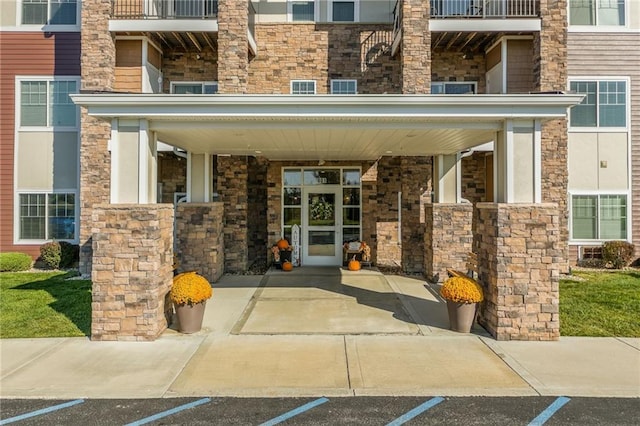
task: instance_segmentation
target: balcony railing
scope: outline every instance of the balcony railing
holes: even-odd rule
[[[217,19],[218,11],[218,0],[112,0],[113,6],[112,19]]]
[[[487,19],[504,18],[527,18],[539,16],[539,0],[431,0],[430,5],[431,8],[430,13],[431,18],[483,18]]]

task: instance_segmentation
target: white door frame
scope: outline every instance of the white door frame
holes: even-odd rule
[[[342,226],[343,222],[342,195],[342,185],[320,185],[303,187],[302,192],[302,242],[302,265],[321,266],[341,266],[343,257],[342,246]],[[309,194],[314,194],[319,193],[335,194],[334,214],[335,220],[334,224],[330,226],[309,226]],[[309,234],[313,231],[334,231],[334,254],[325,256],[321,255],[309,255],[309,245],[310,239]]]

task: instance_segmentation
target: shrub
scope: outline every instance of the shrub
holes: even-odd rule
[[[14,272],[25,271],[30,269],[33,262],[31,257],[25,253],[13,252],[9,252],[5,253],[0,253],[0,272]]]
[[[170,297],[173,302],[178,305],[187,305],[191,306],[198,303],[204,302],[212,296],[212,289],[210,284],[207,279],[197,274],[193,271],[182,273],[173,278],[173,284],[170,293]]]
[[[483,291],[478,282],[471,278],[467,277],[453,277],[446,280],[440,290],[440,293],[443,298],[454,302],[463,303],[475,303],[483,301]]]
[[[74,266],[79,260],[79,246],[62,240],[59,244],[61,249],[60,258],[60,268],[68,268]]]
[[[613,268],[618,269],[628,266],[632,262],[635,246],[627,241],[608,241],[603,244],[602,253],[603,260]]]
[[[54,269],[58,269],[60,267],[61,257],[61,248],[60,244],[56,241],[52,241],[44,244],[40,247],[40,256],[42,260],[48,268]]]
[[[587,259],[582,259],[578,260],[577,265],[577,266],[581,267],[590,268],[595,268],[600,269],[605,268],[606,264],[606,263],[603,259],[595,258],[585,258]]]

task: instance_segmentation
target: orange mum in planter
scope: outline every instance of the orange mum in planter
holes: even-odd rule
[[[454,302],[463,303],[477,303],[483,301],[484,297],[482,288],[476,280],[466,277],[453,277],[446,280],[440,290],[440,294],[443,298]]]
[[[199,275],[194,271],[182,273],[173,278],[173,284],[170,293],[170,297],[173,302],[178,305],[187,305],[191,306],[203,302],[212,297],[213,292],[210,284],[207,279]]]

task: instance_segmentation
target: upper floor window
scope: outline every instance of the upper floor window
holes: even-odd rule
[[[334,94],[352,95],[357,93],[357,80],[336,79],[331,81],[331,93]]]
[[[334,22],[359,22],[359,0],[343,1],[345,0],[329,0],[328,5],[328,20]]]
[[[431,82],[431,94],[476,94],[476,82]]]
[[[315,22],[315,3],[313,0],[309,1],[303,1],[293,0],[288,2],[290,21],[295,22]]]
[[[292,80],[291,83],[291,89],[290,87],[291,94],[298,95],[312,95],[316,94],[316,84],[315,80]]]
[[[78,17],[78,0],[22,0],[22,14],[21,23],[25,25],[77,25]]]
[[[77,81],[73,80],[61,80],[45,81],[33,80],[33,81],[20,81],[20,125],[24,127],[77,127],[78,119],[78,110],[76,106],[72,101],[69,95],[77,92]]]
[[[569,25],[606,26],[625,26],[625,0],[569,0]]]
[[[570,114],[570,127],[626,127],[627,98],[625,81],[572,81],[569,88],[574,92],[586,95],[582,102],[571,109]]]
[[[573,195],[571,199],[571,218],[572,224],[571,231],[573,240],[623,240],[627,238],[627,195],[606,194],[590,195]]]
[[[218,91],[218,82],[171,82],[171,93],[176,94],[216,94]]]

